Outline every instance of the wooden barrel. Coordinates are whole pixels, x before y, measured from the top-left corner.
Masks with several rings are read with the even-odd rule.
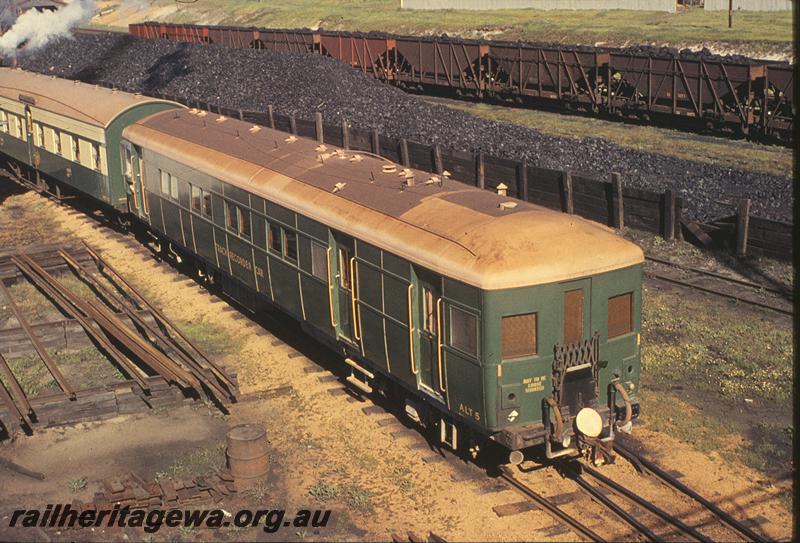
[[[236,480],[245,480],[258,478],[264,476],[268,470],[268,460],[266,431],[262,425],[249,423],[235,426],[228,431],[227,438],[227,449],[226,453],[229,467],[232,475]]]

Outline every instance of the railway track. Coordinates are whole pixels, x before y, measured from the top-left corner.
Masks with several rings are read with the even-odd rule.
[[[768,541],[765,537],[757,533],[712,502],[702,496],[659,466],[635,452],[626,445],[615,442],[615,450],[633,465],[640,474],[648,476],[661,486],[667,487],[669,495],[658,501],[683,502],[694,506],[693,517],[707,517],[703,522],[689,522],[686,512],[670,512],[658,504],[583,462],[575,460],[565,460],[553,466],[563,478],[562,483],[570,480],[589,501],[576,499],[569,503],[567,508],[581,512],[574,515],[558,504],[555,499],[544,495],[523,480],[508,466],[501,466],[499,478],[576,536],[589,541],[616,541],[623,532],[626,538],[642,539],[646,541],[696,541],[704,543],[742,539],[759,543]],[[579,519],[596,519],[596,525],[592,528]],[[713,529],[713,534],[704,533],[698,525]],[[599,534],[597,527],[602,524],[605,529]]]
[[[766,309],[790,316],[794,314],[792,293],[787,289],[774,287],[732,277],[667,260],[651,256],[646,256],[645,275],[650,278],[746,304]]]

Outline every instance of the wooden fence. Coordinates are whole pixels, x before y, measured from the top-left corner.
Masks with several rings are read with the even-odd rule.
[[[720,248],[733,247],[741,257],[752,253],[790,261],[792,257],[792,224],[749,216],[749,210],[705,224],[688,223],[682,219],[683,200],[668,189],[662,193],[625,186],[620,174],[610,173],[607,180],[590,178],[571,172],[536,167],[524,162],[454,150],[403,139],[398,140],[381,135],[377,130],[367,130],[350,126],[346,121],[336,125],[325,123],[321,113],[316,113],[314,119],[302,119],[275,113],[271,105],[263,112],[238,110],[162,94],[154,94],[159,98],[176,101],[185,105],[254,123],[340,147],[374,153],[405,166],[440,174],[447,170],[453,179],[492,191],[504,191],[507,195],[567,213],[572,213],[615,228],[630,227],[658,234],[666,239],[684,239],[684,235],[709,247]]]

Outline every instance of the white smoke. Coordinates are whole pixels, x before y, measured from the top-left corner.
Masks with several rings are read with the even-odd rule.
[[[95,0],[69,0],[66,5],[55,11],[48,10],[40,12],[35,9],[28,10],[17,19],[12,28],[0,37],[0,52],[10,54],[20,45],[25,43],[27,49],[35,49],[44,45],[54,38],[67,35],[72,28],[90,19],[95,14]]]

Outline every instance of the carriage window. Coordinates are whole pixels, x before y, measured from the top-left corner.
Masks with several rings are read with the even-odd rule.
[[[436,303],[435,297],[433,291],[423,287],[423,306],[424,326],[424,330],[429,333],[433,334],[437,334],[437,326]]]
[[[279,254],[282,254],[282,245],[281,228],[275,224],[269,223],[268,226],[268,238],[269,248],[273,251]]]
[[[163,171],[164,170],[159,170],[160,175],[161,191],[162,194],[167,195],[169,194],[169,174]],[[130,161],[125,161],[128,162]]]
[[[38,123],[34,123],[34,144],[39,147],[44,147],[44,141],[45,143],[44,134],[44,127]]]
[[[327,271],[328,267],[327,256],[327,248],[319,243],[313,242],[311,244],[312,274],[316,277],[323,280],[327,280]]]
[[[582,288],[564,292],[564,344],[570,344],[578,342],[583,338],[583,327],[584,317],[583,312],[584,300]]]
[[[633,298],[632,293],[621,294],[608,299],[608,318],[607,322],[609,339],[627,334],[633,332]]]
[[[9,133],[18,138],[22,137],[21,136],[20,123],[20,118],[14,114],[10,114],[8,117],[9,129]]]
[[[286,259],[296,264],[297,262],[297,236],[295,232],[291,231],[285,230],[285,251],[284,255]]]
[[[93,168],[98,171],[101,169],[100,161],[100,157],[99,144],[92,142],[90,143],[91,163]]]
[[[238,233],[242,236],[250,238],[251,234],[250,219],[250,215],[249,211],[245,211],[240,207],[236,207],[238,214],[238,220],[239,224]]]
[[[53,143],[53,149],[54,153],[58,155],[62,155],[62,147],[60,133],[54,129],[52,133]]]
[[[518,358],[526,356],[533,356],[537,354],[537,313],[530,313],[521,315],[502,317],[502,359],[508,359]]]
[[[131,160],[131,156],[130,152],[128,148],[122,145],[122,161],[123,175],[127,178],[126,180],[129,184],[131,181],[132,171]]]
[[[450,345],[455,348],[474,356],[477,356],[477,316],[450,305]]]
[[[235,205],[225,200],[226,218],[226,224],[228,229],[234,232],[238,232],[238,216],[237,209]]]
[[[201,213],[202,207],[202,190],[198,187],[190,184],[191,198],[191,210],[197,213]]]
[[[4,111],[0,111],[0,131],[8,133],[9,130],[8,125],[8,114]]]
[[[179,195],[178,188],[178,178],[173,175],[169,175],[170,181],[170,189],[169,194],[171,198],[177,200]]]
[[[349,249],[345,247],[339,247],[339,262],[340,282],[341,288],[349,289],[351,285],[350,266],[351,253]]]
[[[202,214],[210,219],[213,218],[212,207],[212,196],[210,192],[202,190]]]
[[[70,136],[70,139],[72,147],[72,159],[76,162],[80,162],[80,141],[78,137]]]

